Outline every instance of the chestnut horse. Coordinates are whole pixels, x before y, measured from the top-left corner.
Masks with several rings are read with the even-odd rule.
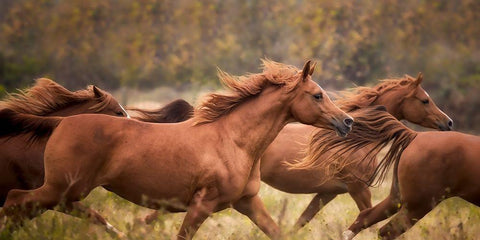
[[[11,94],[4,100],[0,102],[0,110],[8,109],[16,112],[36,115],[41,116],[67,116],[85,113],[92,113],[105,114],[115,116],[128,117],[128,114],[123,108],[110,94],[94,86],[89,86],[86,90],[82,90],[71,92],[55,82],[46,78],[41,78],[36,80],[36,84],[27,90]],[[44,170],[43,157],[46,141],[39,141],[29,142],[30,137],[23,135],[11,137],[0,137],[0,167],[2,174],[0,177],[0,206],[3,206],[9,191],[13,189],[34,189],[40,187],[44,181]],[[72,209],[65,209],[66,213],[77,216],[81,215],[88,216],[92,222],[105,226],[109,232],[122,235],[122,234],[112,226],[99,214],[95,211],[84,206],[80,202],[72,204]]]
[[[360,231],[392,215],[397,213],[387,224],[380,229],[380,236],[385,239],[394,239],[410,228],[442,201],[451,197],[459,197],[480,207],[480,183],[478,179],[480,172],[480,137],[457,132],[441,132],[437,131],[421,132],[416,132],[406,127],[392,116],[386,112],[375,109],[363,109],[350,113],[355,119],[353,130],[346,139],[340,139],[325,131],[317,135],[319,140],[324,140],[330,146],[319,151],[328,151],[328,148],[335,148],[342,154],[348,156],[359,149],[369,146],[371,150],[368,155],[373,156],[390,143],[390,148],[368,181],[370,183],[378,176],[377,182],[381,182],[385,177],[388,170],[393,165],[393,177],[390,195],[374,207],[362,211],[354,222],[343,235],[345,240],[351,239]]]
[[[6,99],[0,102],[0,109],[9,109],[16,112],[31,114],[39,116],[67,116],[85,113],[98,113],[116,116],[127,116],[121,105],[108,93],[94,86],[89,86],[88,89],[72,92],[64,88],[50,79],[42,78],[36,80],[35,86],[19,93],[13,93]],[[0,137],[0,169],[2,169],[2,174],[0,177],[0,207],[4,204],[8,191],[12,189],[32,189],[40,187],[43,183],[44,170],[43,165],[43,154],[45,146],[45,142],[39,141],[28,144],[28,137],[24,136],[17,136],[12,138],[4,137]]]
[[[101,186],[136,204],[156,209],[163,208],[171,212],[186,211],[186,215],[178,235],[178,239],[191,238],[206,218],[212,213],[232,206],[240,212],[246,215],[270,237],[279,238],[279,229],[267,212],[257,193],[260,185],[259,159],[267,147],[286,124],[295,121],[335,130],[344,137],[351,129],[353,119],[333,104],[324,91],[310,78],[314,68],[307,62],[301,72],[297,68],[264,59],[262,73],[236,78],[222,72],[218,74],[230,91],[226,94],[209,94],[197,108],[192,119],[179,123],[149,123],[105,116],[80,115],[62,118],[58,117],[40,117],[0,110],[0,136],[13,135],[34,131],[39,138],[49,138],[45,150],[45,184],[34,190],[13,190],[9,192],[6,203],[0,214],[15,223],[26,217],[32,218],[42,211],[32,211],[36,208],[45,209],[54,207],[61,201],[68,205],[86,196],[94,187]]]
[[[304,157],[311,135],[315,133],[315,128],[307,125],[297,124],[288,124],[279,134],[265,152],[261,160],[261,175],[262,181],[279,190],[290,193],[317,193],[296,222],[294,227],[295,231],[308,223],[320,210],[326,204],[340,194],[348,192],[361,210],[371,207],[371,194],[366,183],[354,176],[365,176],[374,169],[375,165],[348,167],[339,172],[328,172],[331,166],[320,167],[312,165],[305,165],[300,168],[289,167]],[[403,119],[426,127],[437,128],[443,130],[450,130],[453,124],[452,120],[439,109],[421,86],[423,77],[420,73],[416,79],[407,75],[403,78],[385,80],[373,87],[358,87],[352,91],[343,93],[344,97],[336,101],[337,105],[344,111],[349,112],[359,108],[378,105],[384,105],[389,112],[398,119]],[[331,153],[315,154],[315,163],[328,159]],[[359,149],[351,158],[362,159],[369,149]],[[323,145],[322,141],[310,144]]]

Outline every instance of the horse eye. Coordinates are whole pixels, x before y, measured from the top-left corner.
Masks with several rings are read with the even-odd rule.
[[[124,116],[124,113],[121,111],[117,112],[116,111],[116,115],[120,116]]]
[[[322,93],[318,94],[314,94],[313,97],[317,100],[319,100],[323,98],[323,97]]]
[[[423,100],[420,101],[424,104],[428,104],[429,102],[429,100],[427,99]]]

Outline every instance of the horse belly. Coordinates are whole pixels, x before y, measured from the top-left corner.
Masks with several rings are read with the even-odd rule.
[[[289,193],[336,193],[338,194],[347,192],[347,188],[346,184],[337,179],[330,179],[326,180],[323,175],[321,170],[315,169],[288,169],[287,170],[285,166],[285,171],[279,171],[272,173],[267,177],[262,176],[262,181],[275,188],[282,191]]]
[[[142,206],[155,209],[159,209],[163,208],[168,209],[174,208],[175,209],[186,209],[193,193],[189,192],[187,188],[182,188],[181,184],[170,182],[165,182],[162,184],[161,180],[144,182],[136,181],[133,176],[132,178],[118,179],[111,183],[102,187],[118,195],[123,198],[136,204]]]

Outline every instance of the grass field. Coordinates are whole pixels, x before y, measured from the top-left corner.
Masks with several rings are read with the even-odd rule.
[[[163,214],[154,224],[146,225],[139,223],[134,219],[147,215],[151,210],[130,203],[107,191],[97,187],[83,202],[102,213],[115,226],[128,235],[129,239],[174,239],[183,219],[184,214]],[[480,209],[458,198],[454,198],[445,201],[441,204],[399,239],[477,239],[480,234]],[[26,222],[24,228],[15,232],[9,239],[15,239],[19,240],[32,239],[115,239],[98,226],[91,224],[85,219],[76,218],[52,211],[48,211],[41,216],[31,221]],[[349,194],[342,194],[324,207],[308,225],[295,234],[286,234],[286,239],[340,239],[342,233],[355,218],[359,212]],[[248,218],[231,209],[228,209],[215,214],[204,222],[197,234],[195,239],[268,239]],[[312,195],[297,195],[282,193],[266,185],[262,185],[260,194],[269,211],[275,220],[281,222],[282,232],[288,232],[300,214],[312,198]],[[372,189],[374,204],[380,201],[388,194],[390,182],[386,182],[379,187]],[[360,233],[355,239],[364,240],[377,238],[377,230],[386,222],[382,222]],[[285,206],[286,210],[281,218],[282,210]]]

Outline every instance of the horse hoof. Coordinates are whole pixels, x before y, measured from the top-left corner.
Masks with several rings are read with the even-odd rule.
[[[122,232],[109,223],[107,221],[106,226],[107,232],[114,236],[115,237],[119,239],[125,240],[123,239],[128,239],[126,234]]]
[[[354,239],[352,238],[356,235],[355,234],[354,232],[350,230],[347,230],[343,232],[342,235],[342,240],[349,240]]]
[[[144,225],[148,224],[145,220],[144,218],[134,218],[133,221],[134,224],[137,225]]]
[[[117,238],[123,240],[128,240],[128,238],[126,234],[122,232],[117,232]]]

